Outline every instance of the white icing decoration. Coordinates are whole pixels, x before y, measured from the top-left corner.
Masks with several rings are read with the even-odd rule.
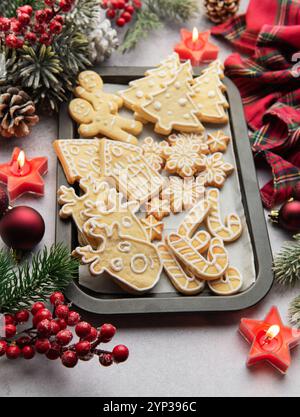
[[[123,150],[119,147],[117,146],[113,146],[111,149],[112,154],[117,157],[119,157],[123,154]]]
[[[187,99],[183,98],[181,98],[178,100],[178,104],[181,106],[185,106],[187,103]]]
[[[120,242],[118,245],[118,247],[119,251],[123,252],[128,253],[131,251],[131,247],[132,247],[131,243],[127,241],[123,242]]]
[[[122,225],[127,228],[130,228],[132,225],[132,219],[130,217],[126,216],[122,218]]]
[[[165,77],[166,76],[166,72],[165,71],[161,71],[159,74],[160,77]]]
[[[175,82],[174,86],[176,89],[180,89],[181,85],[179,81],[178,81],[176,82]]]
[[[186,114],[185,113],[183,117],[185,118],[183,119],[189,119],[190,117],[191,116],[187,113]]]
[[[166,93],[165,97],[168,98],[172,97],[171,96],[171,94],[170,93]]]
[[[201,88],[197,88],[195,89],[196,93],[201,93]]]
[[[204,81],[205,83],[209,84],[210,80],[209,78],[205,78]]]
[[[142,98],[144,95],[143,91],[139,90],[136,92],[136,97],[138,98]]]
[[[214,98],[216,94],[213,90],[210,90],[208,93],[208,97],[210,98]]]
[[[70,149],[71,154],[74,155],[78,155],[79,153],[79,148],[76,146],[72,146]]]
[[[122,258],[116,258],[111,260],[111,266],[114,271],[118,272],[122,270],[123,268],[123,262]]]
[[[158,111],[161,110],[162,105],[161,104],[159,101],[156,101],[154,104],[154,109]]]
[[[156,83],[152,80],[150,80],[148,84],[149,84],[150,87],[153,87],[155,84]]]
[[[172,114],[174,113],[170,110],[166,113],[170,116],[174,115]]]
[[[148,262],[146,256],[143,254],[136,254],[136,255],[132,257],[131,262],[131,268],[134,273],[139,274],[143,274],[146,270],[148,266]],[[144,261],[144,263],[143,267],[139,269],[135,266],[135,262],[140,259]]]

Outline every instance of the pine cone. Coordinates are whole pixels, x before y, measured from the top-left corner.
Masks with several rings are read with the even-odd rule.
[[[89,59],[93,64],[102,62],[110,57],[114,49],[117,49],[119,45],[119,41],[118,39],[116,30],[112,28],[109,20],[106,19],[98,25],[88,36],[89,44]]]
[[[204,0],[204,5],[206,9],[208,18],[215,23],[220,23],[224,22],[233,16],[237,13],[239,8],[240,0]]]
[[[27,93],[16,87],[9,87],[0,94],[0,136],[8,138],[13,137],[22,137],[27,136],[30,132],[30,127],[36,125],[40,119],[35,113],[35,105]]]

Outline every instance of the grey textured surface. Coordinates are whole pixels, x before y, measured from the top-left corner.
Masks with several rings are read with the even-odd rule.
[[[287,376],[282,377],[267,365],[248,371],[244,365],[249,348],[247,344],[237,333],[240,317],[262,318],[273,304],[278,306],[285,321],[289,302],[298,291],[291,291],[282,294],[273,289],[268,297],[257,306],[249,310],[232,314],[204,314],[122,317],[113,317],[113,323],[120,328],[114,342],[127,344],[132,352],[127,363],[107,369],[99,366],[96,359],[87,363],[80,363],[77,368],[69,370],[54,362],[38,357],[31,361],[9,361],[2,359],[0,363],[1,375],[0,396],[126,396],[130,397],[149,396],[295,396],[299,396],[300,369],[299,352],[294,351],[292,365]],[[54,240],[55,196],[55,157],[51,144],[57,135],[55,118],[43,118],[30,137],[20,141],[6,141],[1,143],[0,162],[6,161],[9,157],[14,145],[22,146],[29,156],[45,155],[49,156],[49,172],[46,178],[46,196],[37,200],[31,197],[18,200],[18,204],[28,204],[38,209],[46,220],[47,232],[43,243],[50,244]],[[106,65],[153,65],[170,53],[178,38],[178,27],[161,30],[140,44],[134,52],[124,56],[114,55]],[[278,251],[284,239],[290,237],[283,232],[270,226],[270,236],[274,252]],[[222,59],[230,52],[230,48],[224,43],[220,41]],[[209,28],[209,24],[204,18],[195,23],[201,29]],[[104,320],[83,313],[83,317],[99,324]],[[263,182],[269,177],[264,173],[260,173],[260,181]],[[249,1],[242,0],[242,11]]]

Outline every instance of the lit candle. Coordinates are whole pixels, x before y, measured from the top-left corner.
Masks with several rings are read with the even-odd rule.
[[[267,361],[283,374],[286,372],[291,362],[290,354],[289,350],[300,343],[300,332],[289,327],[283,325],[278,311],[276,307],[272,307],[264,321],[260,321],[243,318],[241,321],[239,330],[248,342],[252,344],[250,352],[247,361],[247,366],[251,366],[263,361]]]
[[[0,165],[0,182],[7,184],[8,193],[10,200],[14,200],[26,193],[32,193],[38,195],[44,195],[44,182],[42,176],[46,174],[48,170],[48,159],[45,157],[39,157],[27,160],[25,152],[16,147],[13,152],[11,160],[8,162]]]
[[[218,47],[209,42],[210,31],[199,33],[197,28],[195,27],[192,32],[191,32],[186,29],[182,29],[180,30],[182,41],[175,46],[174,50],[178,53],[181,60],[185,60],[190,59],[193,66],[198,66],[203,62],[210,62],[217,59],[219,51]]]

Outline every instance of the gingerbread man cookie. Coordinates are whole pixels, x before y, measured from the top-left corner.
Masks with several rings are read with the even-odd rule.
[[[78,98],[76,98],[70,102],[69,109],[71,117],[80,125],[78,131],[83,138],[91,138],[104,136],[115,140],[133,144],[137,144],[138,140],[136,136],[140,134],[143,128],[143,124],[140,122],[128,119],[111,113],[110,108],[108,103],[104,102],[98,105],[96,111],[88,101]]]
[[[80,73],[78,77],[78,82],[79,86],[74,89],[74,93],[76,97],[81,98],[87,101],[92,104],[95,111],[102,110],[102,104],[107,103],[109,107],[111,113],[116,113],[121,106],[122,108],[123,102],[122,98],[117,95],[113,94],[105,93],[103,90],[103,82],[101,77],[96,72],[88,70]]]
[[[162,268],[162,265],[159,254],[155,246],[148,242],[133,238],[129,236],[121,235],[119,223],[115,223],[110,227],[103,225],[102,232],[95,237],[99,238],[101,235],[101,242],[95,250],[91,246],[79,247],[72,252],[73,256],[80,259],[83,264],[87,264],[92,275],[99,276],[105,271],[109,273],[116,283],[129,292],[140,293],[151,290],[156,285],[159,280]]]

